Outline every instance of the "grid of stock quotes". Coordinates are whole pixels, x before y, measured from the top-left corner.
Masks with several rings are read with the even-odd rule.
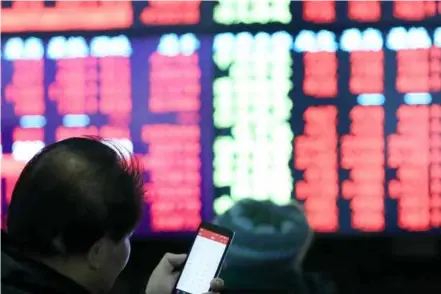
[[[1,94],[2,216],[4,221],[14,184],[23,165],[45,145],[67,137],[79,135],[98,135],[118,142],[136,155],[145,165],[146,212],[138,232],[142,235],[193,231],[201,220],[211,220],[215,214],[221,214],[242,198],[267,199],[283,206],[295,198],[303,202],[309,222],[315,231],[323,233],[359,233],[441,232],[441,26],[441,1],[324,1],[246,0],[240,1],[224,0],[215,2],[193,1],[182,2],[124,1],[2,1],[2,30],[9,34],[3,37],[1,50],[2,88]],[[147,26],[154,30],[147,36],[139,29]],[[79,21],[85,17],[95,16],[93,22]],[[118,34],[101,32],[118,28]],[[71,17],[66,17],[66,11],[75,12]],[[91,31],[86,36],[77,31]],[[109,17],[116,20],[108,24]]]
[[[73,136],[98,135],[115,141],[137,155],[145,167],[146,188],[149,192],[145,196],[147,211],[139,232],[195,230],[201,221],[201,196],[210,193],[203,189],[202,168],[210,162],[202,162],[201,143],[211,130],[200,126],[211,125],[203,120],[210,111],[204,103],[211,101],[201,86],[211,83],[203,77],[210,70],[204,65],[210,60],[209,47],[202,53],[202,42],[193,34],[166,34],[156,38],[130,39],[124,35],[114,36],[97,36],[92,38],[55,36],[45,40],[35,37],[23,38],[19,37],[5,38],[2,44],[2,152],[2,183],[3,207],[5,211],[20,170],[31,157],[47,143]],[[203,173],[210,173],[210,168]]]
[[[173,26],[187,26],[199,31],[213,25],[225,26],[241,24],[249,25],[260,24],[282,24],[286,25],[294,23],[317,24],[327,24],[342,23],[356,25],[360,23],[374,23],[396,21],[439,21],[441,14],[441,0],[411,1],[390,1],[370,0],[344,1],[326,0],[322,1],[308,0],[299,1],[281,0],[232,0],[204,1],[198,0],[176,1],[130,0],[120,1],[86,1],[34,0],[30,1],[12,0],[1,1],[2,9],[1,27],[3,32],[15,33],[24,32],[38,32],[79,30],[88,31],[141,28],[156,26],[162,27]]]
[[[314,229],[321,232],[351,231],[378,232],[388,229],[399,229],[413,231],[439,230],[441,223],[441,105],[441,28],[432,31],[422,27],[409,28],[396,27],[386,30],[349,28],[338,34],[327,30],[313,31],[305,30],[292,34],[283,31],[272,33],[223,33],[214,38],[214,60],[218,71],[213,85],[214,123],[219,131],[214,143],[214,185],[219,188],[220,197],[215,200],[215,210],[220,213],[242,198],[270,199],[279,204],[288,204],[293,194],[304,202],[309,221]]]

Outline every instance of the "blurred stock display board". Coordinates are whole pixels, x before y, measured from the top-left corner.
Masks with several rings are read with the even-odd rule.
[[[187,1],[150,1],[146,0],[128,1],[107,0],[103,1],[45,1],[41,0],[25,1],[12,1],[4,0],[2,4],[2,17],[1,22],[2,32],[16,33],[25,32],[50,32],[72,30],[82,30],[87,31],[142,28],[150,27],[187,26],[203,31],[211,27],[223,27],[228,29],[231,25],[268,24],[288,25],[293,24],[320,24],[324,25],[338,23],[352,25],[363,23],[396,22],[413,21],[427,21],[435,23],[441,19],[441,5],[438,0],[420,1],[381,1],[377,0],[361,1],[323,1],[255,0]]]
[[[145,166],[146,212],[138,233],[142,235],[180,233],[195,230],[201,220],[210,220],[244,198],[269,199],[279,204],[288,204],[294,197],[303,202],[311,226],[318,232],[343,234],[425,232],[438,234],[441,230],[441,1],[358,1],[354,2],[261,0],[223,1],[216,2],[84,1],[2,1],[1,84],[2,216],[4,221],[13,187],[24,164],[46,144],[71,136],[97,135],[114,140],[136,154]]]

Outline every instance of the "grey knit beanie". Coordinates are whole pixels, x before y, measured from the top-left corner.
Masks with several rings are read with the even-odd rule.
[[[229,210],[214,220],[215,223],[228,228],[236,232],[236,235],[228,252],[226,261],[228,265],[240,264],[241,266],[261,263],[265,261],[276,261],[291,260],[299,255],[303,249],[311,233],[307,220],[302,207],[295,201],[289,205],[281,206],[277,205],[270,201],[258,201],[250,199],[245,199],[238,202]]]

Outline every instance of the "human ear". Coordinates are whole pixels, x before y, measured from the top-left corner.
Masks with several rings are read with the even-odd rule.
[[[92,270],[96,270],[100,269],[103,265],[106,259],[107,253],[108,255],[108,243],[105,238],[101,238],[101,239],[94,243],[89,250],[87,256],[88,263]]]

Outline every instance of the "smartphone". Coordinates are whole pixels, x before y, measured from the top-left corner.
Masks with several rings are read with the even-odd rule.
[[[201,294],[209,292],[210,288],[210,282],[219,275],[221,268],[229,247],[234,237],[234,232],[230,230],[210,223],[202,222],[197,231],[197,234],[195,238],[176,284],[172,294]]]

